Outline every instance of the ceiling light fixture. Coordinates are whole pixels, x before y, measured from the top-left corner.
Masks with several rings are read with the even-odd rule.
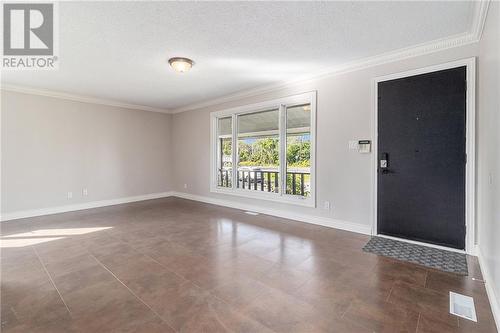
[[[182,57],[173,57],[168,60],[169,63],[172,68],[176,71],[182,73],[189,71],[192,67],[194,63],[191,59],[186,58]]]

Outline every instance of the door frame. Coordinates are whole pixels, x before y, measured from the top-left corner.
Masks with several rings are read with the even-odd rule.
[[[373,217],[371,234],[379,236],[431,247],[449,250],[451,251],[476,255],[475,250],[475,190],[476,186],[475,171],[476,156],[475,153],[475,132],[476,112],[475,108],[476,80],[476,57],[463,59],[391,74],[382,76],[375,77],[372,82],[373,108],[372,136],[373,140],[372,168],[373,194],[372,192]],[[391,80],[429,73],[442,70],[449,69],[466,66],[466,78],[467,82],[466,101],[466,149],[467,159],[465,177],[465,220],[466,224],[465,237],[465,250],[459,250],[442,246],[383,235],[379,235],[377,229],[377,218],[378,175],[377,171],[378,167],[378,83]]]

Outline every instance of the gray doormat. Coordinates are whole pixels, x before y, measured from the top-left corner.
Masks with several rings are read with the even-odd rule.
[[[468,275],[468,268],[465,254],[428,247],[380,237],[372,237],[368,243],[363,248],[364,251],[405,261],[448,272],[455,273],[461,275]]]

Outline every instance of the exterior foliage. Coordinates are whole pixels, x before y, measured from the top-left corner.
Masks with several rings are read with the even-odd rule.
[[[239,164],[242,166],[252,166],[275,167],[279,167],[279,140],[275,137],[258,138],[251,142],[247,142],[244,140],[239,140],[238,144],[239,156]],[[286,158],[288,167],[310,167],[310,141],[297,136],[292,136],[288,138],[288,142]],[[230,142],[223,147],[224,154],[230,155],[231,151],[231,144]]]

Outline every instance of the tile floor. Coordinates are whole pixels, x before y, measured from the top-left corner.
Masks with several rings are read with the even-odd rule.
[[[469,257],[469,277],[464,277],[425,268],[366,253],[361,250],[368,236],[263,215],[253,216],[237,210],[174,198],[167,198],[130,204],[7,222],[2,223],[1,282],[1,323],[3,332],[266,332],[496,332],[492,315],[483,283],[472,278],[482,279],[476,258]],[[478,324],[448,314],[449,290],[473,296],[476,304]]]

